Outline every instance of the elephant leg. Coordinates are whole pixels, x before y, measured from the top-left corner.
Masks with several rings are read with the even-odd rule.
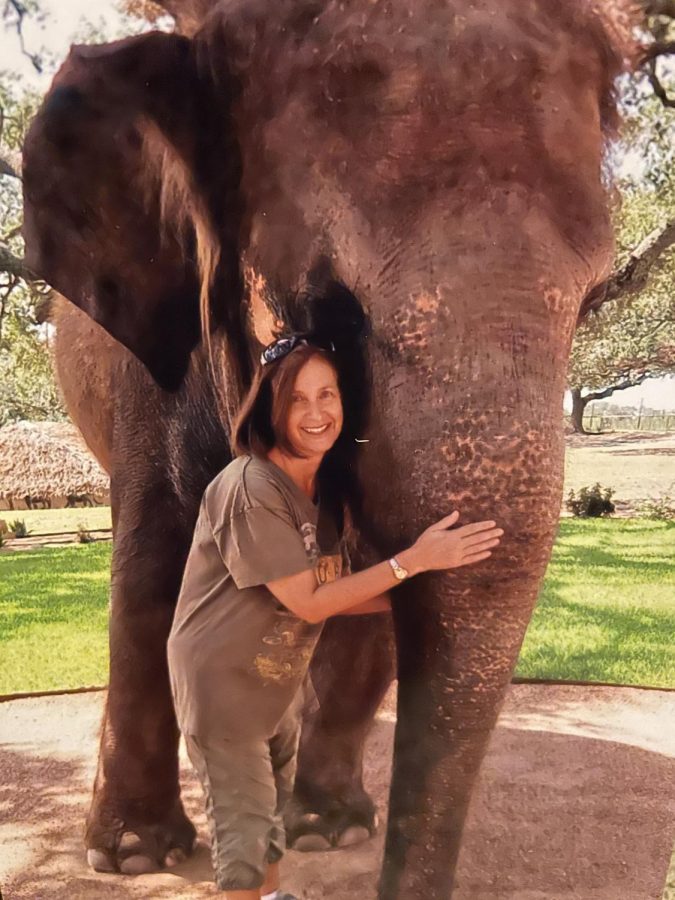
[[[305,714],[298,757],[298,768],[294,795],[285,815],[289,846],[299,850],[321,850],[355,843],[372,835],[378,825],[374,804],[364,789],[362,777],[363,746],[377,710],[395,674],[395,657],[391,617],[382,613],[371,616],[341,616],[328,620],[312,662],[311,676],[318,703]]]
[[[404,898],[415,900],[448,900],[453,894],[454,876],[464,822],[474,784],[512,674],[537,593],[538,577],[507,578],[485,565],[482,578],[458,569],[449,576],[420,576],[397,590],[394,613],[398,661],[398,706],[385,859],[378,894],[381,900]]]
[[[191,852],[196,831],[184,812],[179,796],[178,733],[170,691],[166,658],[166,644],[191,534],[176,509],[166,502],[171,489],[156,486],[129,510],[113,501],[115,525],[110,626],[110,676],[92,804],[87,821],[86,840],[88,862],[95,870],[139,874],[179,860]]]

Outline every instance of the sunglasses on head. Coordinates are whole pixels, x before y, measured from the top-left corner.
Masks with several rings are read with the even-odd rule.
[[[298,346],[308,345],[309,341],[301,335],[290,335],[292,336],[279,338],[267,346],[263,351],[260,358],[260,364],[264,366],[277,361],[283,358],[293,351]],[[319,348],[333,351],[336,349],[331,341],[328,347],[322,347],[317,344]]]

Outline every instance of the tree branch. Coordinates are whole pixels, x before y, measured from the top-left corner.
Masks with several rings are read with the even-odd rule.
[[[650,338],[657,334],[665,327],[673,324],[672,319],[663,319],[656,322],[650,330],[646,333],[645,337]]]
[[[643,0],[642,5],[646,16],[663,16],[673,18],[675,18],[675,0]]]
[[[24,260],[16,256],[6,247],[0,245],[0,271],[8,273],[11,276],[15,276],[21,278],[31,284],[42,281],[26,264]]]
[[[644,62],[654,60],[658,57],[675,53],[675,41],[659,41],[657,40],[647,45],[642,54],[642,58]]]
[[[7,311],[10,297],[13,291],[19,282],[18,276],[13,276],[0,297],[0,342],[2,339],[2,335],[4,323],[4,319]]]
[[[17,225],[5,234],[0,236],[0,244],[6,244],[21,233],[22,225]]]
[[[664,107],[669,108],[675,108],[675,98],[671,98],[668,94],[665,88],[661,82],[656,72],[656,58],[652,58],[647,64],[647,76],[656,96],[661,102]]]
[[[608,302],[641,292],[647,284],[653,268],[660,259],[675,243],[675,219],[671,219],[663,229],[654,231],[646,237],[632,253],[624,266],[587,294],[582,303],[579,316],[580,323],[590,311],[595,311]]]
[[[13,151],[7,148],[3,148],[0,152],[0,176],[4,175],[16,178],[21,180],[21,155],[18,151]]]
[[[615,392],[639,385],[650,377],[650,373],[646,372],[641,375],[624,381],[614,386],[609,387],[603,390],[584,395],[581,399],[586,404],[591,401],[604,399],[610,396]]]
[[[38,54],[32,54],[26,50],[23,33],[23,21],[28,12],[19,0],[7,0],[5,11],[5,16],[10,8],[16,13],[16,18],[15,25],[17,34],[19,38],[20,47],[22,54],[26,56],[31,62],[36,71],[40,74],[42,73],[42,64]]]

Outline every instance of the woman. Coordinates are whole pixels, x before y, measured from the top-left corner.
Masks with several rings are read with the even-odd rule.
[[[404,549],[395,557],[355,574],[342,575],[340,496],[335,497],[335,484],[341,482],[334,462],[344,436],[342,400],[337,369],[332,354],[298,336],[277,340],[263,352],[260,369],[234,428],[237,458],[209,484],[203,498],[168,645],[169,664],[177,716],[192,761],[203,785],[212,835],[212,853],[217,885],[229,900],[295,900],[279,891],[279,862],[285,847],[282,813],[293,787],[305,675],[326,617],[389,611],[388,591],[402,580],[424,571],[453,568],[486,559],[502,533],[491,520],[448,531],[458,518],[457,511],[428,528],[410,548]]]

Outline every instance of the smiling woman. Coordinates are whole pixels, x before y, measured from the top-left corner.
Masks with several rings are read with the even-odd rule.
[[[279,885],[278,863],[286,847],[282,811],[293,790],[305,677],[325,620],[332,616],[387,612],[391,607],[388,590],[408,577],[427,570],[452,568],[486,559],[502,534],[490,520],[449,531],[459,515],[455,512],[426,530],[413,546],[394,557],[351,576],[342,544],[343,517],[337,510],[349,511],[349,495],[340,489],[346,483],[324,466],[346,441],[355,443],[347,427],[336,356],[297,334],[275,340],[262,354],[261,364],[234,428],[236,458],[211,482],[204,494],[168,643],[169,670],[177,717],[191,759],[204,788],[213,841],[213,858],[217,884],[231,900],[256,900],[274,894]],[[124,860],[124,871],[137,871],[143,860]],[[106,864],[94,850],[89,853],[94,865]]]

